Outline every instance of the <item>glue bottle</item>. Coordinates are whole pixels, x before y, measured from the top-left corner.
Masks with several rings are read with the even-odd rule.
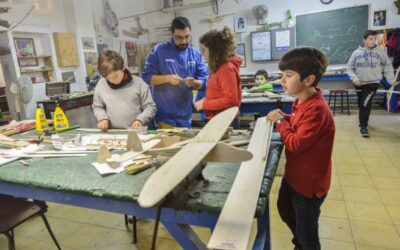
[[[53,120],[54,120],[53,125],[56,132],[61,131],[65,129],[69,128],[69,123],[67,118],[64,112],[59,105],[58,100],[56,103],[56,108],[55,108]]]
[[[39,104],[37,104],[35,119],[36,121],[36,132],[40,134],[47,130],[48,130],[48,122],[46,118],[44,113]]]

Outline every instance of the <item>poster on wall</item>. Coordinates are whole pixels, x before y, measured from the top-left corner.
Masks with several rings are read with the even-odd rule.
[[[373,19],[372,17],[373,23],[373,27],[382,28],[382,27],[387,25],[387,11],[385,10],[374,10],[373,13]]]
[[[62,80],[67,82],[74,83],[76,82],[75,76],[73,71],[66,71],[68,72],[63,72],[61,73],[62,79]]]
[[[82,45],[84,50],[95,50],[95,45],[94,41],[92,37],[84,37],[80,38],[82,39]]]
[[[246,16],[235,16],[234,21],[234,29],[236,33],[245,32],[246,32],[247,28],[247,20]]]
[[[98,75],[98,63],[97,65],[98,60],[98,56],[96,52],[84,52],[85,64],[87,76],[94,76]]]
[[[252,32],[251,35],[251,42],[252,48],[251,52],[253,61],[262,61],[271,60],[272,56],[271,49],[271,32],[269,31],[261,31],[259,32]]]
[[[246,67],[246,58],[245,47],[245,43],[240,43],[236,45],[236,49],[235,52],[236,56],[237,56],[242,59],[242,63],[240,67]]]
[[[136,43],[134,42],[125,42],[125,46],[127,55],[127,66],[131,68],[139,66],[138,65],[137,60],[138,48]]]
[[[14,38],[15,47],[16,49],[16,53],[18,57],[31,57],[36,55],[35,49],[34,42],[32,38]]]
[[[286,30],[282,31],[277,31],[275,34],[275,45],[276,51],[285,51],[289,50],[290,46],[290,32],[289,30]]]

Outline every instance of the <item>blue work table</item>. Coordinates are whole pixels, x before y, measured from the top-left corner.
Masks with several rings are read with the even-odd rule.
[[[156,169],[152,168],[135,175],[129,175],[122,173],[101,177],[90,163],[96,159],[96,154],[90,154],[86,157],[74,158],[49,158],[32,161],[29,166],[24,166],[18,161],[13,162],[6,165],[0,166],[0,193],[14,196],[101,210],[137,216],[137,217],[154,219],[157,212],[157,207],[143,208],[138,205],[137,199],[141,189],[147,179]],[[204,177],[209,180],[209,185],[204,190],[199,197],[191,199],[182,208],[174,208],[162,206],[160,221],[181,246],[185,249],[205,249],[207,242],[201,242],[199,238],[191,228],[192,225],[210,228],[211,230],[215,227],[219,213],[222,209],[240,164],[224,163],[208,163],[203,172]],[[256,214],[258,225],[258,230],[253,249],[270,249],[269,201],[268,196],[275,174],[281,152],[283,147],[278,134],[274,134],[268,157],[267,165],[258,203]]]

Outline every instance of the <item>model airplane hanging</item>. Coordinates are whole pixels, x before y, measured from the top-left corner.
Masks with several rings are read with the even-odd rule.
[[[118,28],[119,22],[117,17],[115,13],[111,8],[111,6],[108,0],[104,0],[103,5],[104,3],[104,6],[105,20],[112,33],[114,37],[119,37],[119,33]]]
[[[223,136],[238,112],[238,108],[234,107],[222,112],[209,121],[203,129],[192,139],[188,140],[187,144],[185,145],[154,173],[148,178],[142,189],[138,199],[139,204],[143,207],[151,207],[157,204],[165,197],[194,170],[199,163],[203,161],[218,161],[222,162],[245,161],[252,159],[252,154],[246,150],[238,149],[227,144],[218,142]]]
[[[228,16],[235,15],[235,13],[227,13],[229,14],[213,15],[209,15],[203,14],[210,17],[202,19],[200,19],[200,22],[203,23],[208,23],[213,24],[211,23],[221,22],[224,18],[224,17]]]
[[[140,17],[139,16],[135,17],[135,18],[137,25],[137,27],[134,27],[129,30],[122,30],[122,33],[126,36],[134,38],[139,38],[139,36],[149,32],[148,29],[143,28],[143,27],[140,21]]]

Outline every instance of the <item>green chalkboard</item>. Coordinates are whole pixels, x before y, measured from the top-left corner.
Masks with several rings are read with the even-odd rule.
[[[296,46],[311,46],[320,49],[327,55],[330,65],[337,64],[346,64],[352,53],[362,42],[362,37],[364,33],[368,28],[369,6],[367,5],[360,5],[362,6],[357,6],[332,10],[299,15],[296,16]]]

